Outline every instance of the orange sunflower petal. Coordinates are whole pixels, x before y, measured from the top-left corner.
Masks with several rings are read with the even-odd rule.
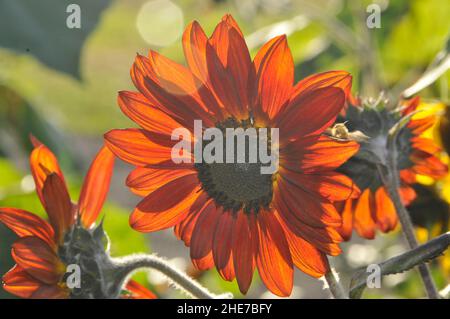
[[[290,230],[295,234],[303,238],[325,253],[334,256],[338,255],[342,252],[338,244],[342,241],[342,238],[335,227],[314,227],[304,222],[304,216],[294,211],[281,200],[277,201],[277,196],[274,200],[279,215]]]
[[[256,93],[259,98],[256,101],[257,105],[271,118],[278,114],[282,107],[286,105],[292,93],[294,76],[294,64],[292,55],[287,43],[287,36],[280,36],[271,40],[264,45],[255,57],[254,62],[256,73],[257,89]]]
[[[30,163],[31,171],[36,187],[36,191],[40,199],[43,206],[46,206],[42,193],[43,186],[48,174],[51,173],[56,173],[64,182],[64,177],[61,170],[57,159],[55,155],[43,144],[37,144],[38,146],[34,148],[30,155]]]
[[[296,99],[300,98],[303,93],[320,88],[330,87],[334,87],[341,88],[344,92],[347,97],[350,93],[352,82],[352,77],[349,72],[343,71],[328,71],[322,73],[314,74],[305,78],[297,83],[294,88],[292,95],[292,103],[294,103]]]
[[[179,224],[175,225],[174,230],[175,234],[179,239],[183,240],[186,246],[190,246],[193,230],[200,214],[204,208],[206,204],[210,201],[208,197],[209,195],[205,192],[201,192],[200,194],[189,209],[189,213]]]
[[[344,106],[345,100],[345,94],[342,89],[334,87],[325,87],[306,92],[297,99],[291,101],[284,111],[279,113],[279,116],[274,120],[276,124],[281,130],[280,134],[284,139],[297,138],[309,135],[314,135],[321,134],[324,130],[335,122],[337,116]]]
[[[217,210],[213,201],[209,201],[205,206],[200,214],[193,231],[191,241],[190,257],[197,268],[201,270],[205,270],[211,267],[214,263],[212,253],[213,238],[215,230],[219,217],[222,212],[221,210]]]
[[[373,219],[372,214],[373,210],[375,209],[370,189],[366,189],[358,200],[355,207],[354,220],[354,225],[355,229],[361,237],[368,239],[372,239],[375,237],[375,233],[376,225]]]
[[[125,290],[130,294],[125,297],[132,299],[156,299],[157,297],[156,295],[145,287],[134,280],[129,280],[125,287]]]
[[[278,182],[278,190],[276,190],[274,197],[274,203],[279,209],[281,214],[288,210],[293,214],[301,221],[313,227],[321,227],[332,226],[337,227],[341,225],[341,217],[337,212],[333,205],[322,198],[315,197],[303,189],[289,182],[290,177],[293,174],[283,174],[281,179]]]
[[[255,265],[255,258],[254,258],[257,247],[257,235],[255,238],[255,233],[256,229],[252,229],[251,225],[255,225],[255,223],[250,223],[249,219],[253,218],[242,213],[238,213],[236,218],[233,238],[232,249],[233,261],[237,282],[241,293],[246,294],[251,284]]]
[[[34,236],[38,237],[46,242],[49,246],[53,247],[55,246],[54,237],[54,231],[52,227],[46,221],[34,214],[20,209],[12,208],[0,208],[0,222],[2,223],[14,232],[17,236],[21,237]]]
[[[214,100],[210,92],[203,87],[203,83],[192,74],[188,69],[181,65],[172,61],[151,50],[149,58],[139,55],[136,58],[132,71],[132,77],[135,85],[141,93],[154,103],[158,108],[174,118],[178,122],[187,128],[192,128],[195,119],[200,119],[207,125],[213,125],[212,119],[208,114],[208,105],[213,105]]]
[[[404,104],[403,115],[407,115],[415,111],[420,104],[420,96],[416,96],[416,97],[406,100]]]
[[[248,86],[249,72],[253,71],[249,51],[241,32],[232,18],[228,15],[218,24],[209,41],[216,51],[218,57],[224,67],[224,71],[228,73],[228,78],[232,81],[238,92],[238,102],[236,111],[239,118],[243,118],[248,116]]]
[[[413,170],[409,169],[404,169],[400,171],[400,177],[401,181],[408,184],[412,184],[416,183],[416,175]]]
[[[342,218],[342,223],[341,227],[338,228],[339,234],[343,237],[344,241],[348,241],[351,239],[353,230],[353,218],[354,210],[353,203],[356,201],[353,199],[349,199],[343,202],[339,202],[335,203],[335,205],[337,209],[341,214]]]
[[[43,284],[29,275],[28,273],[19,266],[17,264],[2,277],[3,282],[3,289],[8,292],[14,295],[18,296],[22,298],[30,298],[35,291]]]
[[[86,176],[82,187],[78,204],[78,210],[80,214],[83,225],[88,228],[95,222],[103,206],[109,190],[111,178],[113,173],[114,161],[115,158],[113,154],[107,147],[103,146],[92,163]]]
[[[208,126],[215,124],[213,118],[209,116],[209,111],[215,111],[218,107],[217,101],[210,91],[201,80],[194,76],[190,70],[184,66],[173,61],[154,51],[150,51],[149,57],[153,71],[155,72],[158,82],[163,88],[174,94],[176,98],[185,104],[186,109],[181,110],[179,105],[172,109],[176,115],[181,115],[183,119],[192,114],[195,115],[195,119],[201,119]]]
[[[182,126],[170,116],[158,109],[153,105],[150,102],[143,94],[137,92],[121,91],[118,96],[118,104],[125,115],[144,129],[150,131],[171,136],[174,129],[181,127]]]
[[[112,130],[105,134],[106,144],[115,155],[121,159],[131,164],[138,166],[145,166],[148,164],[154,164],[165,161],[171,160],[171,149],[167,147],[164,147],[151,141],[143,130],[135,129],[125,129],[121,130],[117,129],[116,130]]]
[[[407,126],[412,132],[415,135],[419,135],[423,133],[432,127],[435,123],[438,117],[434,116],[429,116],[419,119],[415,119],[410,121]]]
[[[375,193],[375,198],[376,208],[374,214],[374,218],[380,230],[385,233],[395,229],[398,220],[396,210],[392,201],[387,193],[386,189],[384,187],[380,187]]]
[[[17,240],[13,245],[11,254],[16,263],[30,275],[35,279],[47,284],[55,284],[61,279],[63,272],[64,274],[63,266],[53,249],[48,246],[48,244],[38,237],[24,237]]]
[[[309,275],[316,278],[320,278],[328,272],[330,268],[329,267],[328,260],[325,254],[317,249],[316,247],[293,233],[287,228],[285,228],[285,232],[287,241],[288,242],[294,265],[300,269],[300,270]]]
[[[302,143],[296,141],[291,144],[289,153],[280,149],[280,165],[286,167],[291,170],[299,170],[302,172],[309,173],[327,171],[333,170],[339,167],[355,154],[359,151],[359,144],[354,141],[337,141],[325,136],[320,136],[317,142],[302,148],[297,148],[297,144]]]
[[[434,143],[433,140],[426,138],[416,136],[410,139],[413,148],[416,149],[420,150],[433,155],[439,154],[442,150],[439,146]]]
[[[198,182],[195,176],[188,175],[172,181],[151,193],[141,201],[133,212],[130,217],[130,224],[133,229],[142,232],[151,232],[171,227],[177,224],[186,217],[189,212],[189,208],[200,194]]]
[[[214,262],[219,273],[225,280],[232,281],[235,275],[234,272],[232,252],[233,228],[234,230],[235,219],[232,212],[227,211],[222,213],[217,222],[217,225],[214,233],[212,249],[213,253]]]
[[[208,78],[208,74],[206,61],[206,47],[208,39],[201,26],[197,21],[192,21],[186,28],[184,32],[182,40],[185,57],[188,65],[192,73],[200,79],[205,82]]]
[[[406,185],[402,185],[399,189],[399,191],[403,204],[407,206],[408,205],[415,199],[417,195],[414,189],[413,188]]]
[[[231,14],[226,14],[222,17],[222,21],[225,21],[228,25],[229,27],[233,29],[242,37],[244,37],[244,36],[240,28],[235,20],[232,16]]]
[[[196,174],[196,172],[192,170],[186,169],[172,170],[174,169],[159,169],[143,167],[138,167],[131,172],[128,176],[126,181],[126,185],[136,194],[141,196],[145,196],[164,185],[174,180],[184,176],[192,174]]]
[[[68,230],[75,220],[73,206],[69,194],[64,183],[58,175],[52,172],[45,181],[43,189],[43,197],[46,203],[46,211],[50,222],[55,232],[55,238],[56,242],[60,242],[62,239],[66,230]]]
[[[241,103],[237,84],[234,79],[231,72],[228,72],[226,67],[223,63],[218,55],[216,50],[209,41],[206,45],[206,57],[208,73],[209,85],[214,92],[217,99],[226,110],[232,115],[238,118],[243,118],[243,106]]]
[[[258,238],[259,246],[257,254],[256,262],[261,279],[269,290],[276,295],[283,297],[289,296],[292,290],[293,284],[293,264],[291,255],[285,234],[280,224],[272,212],[261,211],[257,216]]]
[[[330,171],[328,172],[322,172],[319,174],[302,174],[290,171],[282,176],[297,186],[308,192],[317,196],[321,199],[325,199],[331,201],[343,201],[352,198],[357,198],[360,194],[360,190],[350,178],[340,173]]]
[[[433,178],[438,179],[442,178],[446,176],[448,172],[448,166],[443,163],[440,159],[435,156],[431,155],[430,154],[416,149],[410,157],[414,164],[412,170],[417,174],[425,175]]]

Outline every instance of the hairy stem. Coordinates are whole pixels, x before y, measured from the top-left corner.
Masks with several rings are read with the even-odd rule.
[[[324,278],[332,295],[335,299],[347,299],[350,297],[348,297],[339,281],[334,269],[330,269],[325,275]]]
[[[401,128],[398,128],[397,131],[393,132],[388,141],[388,145],[387,165],[384,167],[379,166],[379,172],[390,197],[394,205],[405,237],[410,249],[416,249],[419,245],[415,235],[414,228],[409,213],[404,206],[399,193],[400,184],[399,173],[397,166],[397,160],[396,137]],[[429,268],[427,264],[420,264],[418,268],[428,296],[431,299],[439,299],[439,294],[434,282]]]
[[[179,288],[193,297],[200,299],[209,299],[230,297],[230,294],[220,295],[219,296],[215,295],[210,292],[196,281],[184,273],[170,265],[166,260],[154,255],[140,254],[113,259],[113,262],[116,267],[116,270],[120,272],[124,280],[137,270],[142,269],[154,269],[160,272],[166,276]]]

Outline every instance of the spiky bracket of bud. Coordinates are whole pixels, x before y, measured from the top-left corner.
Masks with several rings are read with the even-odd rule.
[[[155,269],[164,274],[178,288],[189,295],[196,298],[232,298],[231,294],[214,295],[196,281],[172,266],[165,260],[154,255],[137,254],[118,258],[111,257],[109,251],[110,243],[107,235],[103,228],[103,222],[91,229],[86,229],[78,221],[65,235],[63,243],[59,248],[58,254],[64,264],[69,265],[77,265],[80,270],[80,283],[78,287],[70,288],[70,297],[76,299],[115,299],[120,297],[124,286],[131,275],[136,271],[143,268]],[[63,281],[68,281],[70,274],[64,276]]]
[[[109,254],[109,239],[103,228],[103,221],[93,229],[85,229],[80,223],[76,223],[65,235],[63,244],[59,248],[58,254],[63,262],[67,265],[77,265],[80,269],[80,286],[71,289],[71,298],[89,298],[112,299],[119,297],[126,278],[126,274],[121,273],[113,261]]]

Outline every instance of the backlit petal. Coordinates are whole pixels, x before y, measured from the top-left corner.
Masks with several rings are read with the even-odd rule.
[[[190,207],[200,194],[198,181],[195,175],[188,175],[174,180],[168,183],[151,193],[140,202],[130,217],[130,224],[133,229],[142,232],[151,232],[171,227],[177,224],[187,216]]]
[[[128,298],[133,299],[157,299],[156,295],[145,287],[134,280],[129,280],[125,287],[124,286],[125,290],[130,294],[126,297]]]
[[[266,43],[257,54],[254,60],[254,64],[256,72],[257,84],[257,97],[256,102],[263,112],[267,113],[270,119],[274,117],[288,101],[292,93],[294,76],[294,64],[292,55],[288,46],[286,36],[279,36]]]
[[[164,185],[180,177],[192,174],[196,174],[196,171],[192,170],[184,169],[177,170],[169,169],[159,169],[143,167],[138,167],[131,172],[128,176],[126,181],[126,185],[131,188],[134,193],[141,196],[145,196]]]
[[[17,264],[2,277],[3,282],[3,289],[8,292],[19,297],[24,298],[30,298],[31,296],[43,283],[42,283],[35,279],[19,266]]]
[[[257,254],[256,262],[261,279],[269,290],[276,295],[284,297],[289,296],[292,290],[293,284],[293,264],[291,254],[289,248],[283,229],[272,212],[267,212],[263,211],[258,213],[257,219],[259,248]]]
[[[50,248],[46,242],[37,237],[24,237],[17,240],[13,245],[11,254],[16,263],[30,275],[35,279],[47,284],[55,284],[61,279],[62,275],[65,271],[61,262],[55,253],[52,248]]]
[[[199,270],[207,270],[211,265],[210,261],[213,261],[212,252],[213,238],[216,226],[222,211],[216,208],[214,201],[210,201],[203,209],[197,221],[192,234],[191,243],[190,256],[194,264]]]
[[[121,130],[117,129],[116,130],[112,130],[105,134],[106,144],[115,155],[121,159],[131,164],[138,166],[144,166],[147,164],[153,164],[171,160],[171,148],[165,147],[153,142],[146,136],[145,131],[137,129],[125,129]]]
[[[368,239],[373,239],[375,236],[376,225],[373,219],[372,214],[373,210],[377,208],[374,205],[373,195],[370,190],[371,189],[366,189],[358,200],[355,207],[354,220],[354,225],[355,229],[361,237]]]
[[[52,225],[55,232],[55,239],[58,244],[61,241],[65,233],[75,221],[73,206],[69,194],[66,189],[64,183],[57,174],[53,173],[46,178],[43,189],[43,197],[46,203],[46,211],[51,225]]]
[[[325,87],[306,92],[297,99],[291,101],[284,111],[275,119],[276,127],[280,127],[280,135],[284,140],[292,138],[301,138],[308,135],[316,135],[321,133],[335,122],[337,116],[344,106],[345,100],[345,94],[342,89],[334,87]]]
[[[113,173],[114,161],[115,158],[113,154],[107,147],[103,146],[92,163],[86,176],[82,187],[78,204],[78,209],[81,216],[81,220],[84,226],[88,228],[95,222],[103,206],[109,190],[111,178]]]
[[[30,154],[30,163],[31,171],[36,187],[36,191],[40,199],[43,206],[46,206],[42,193],[43,186],[48,174],[51,173],[56,173],[64,182],[64,177],[60,168],[58,161],[56,157],[46,146],[42,144],[38,144]]]
[[[15,233],[19,237],[35,236],[45,241],[48,245],[53,247],[55,246],[54,237],[54,231],[47,221],[46,221],[34,214],[20,209],[12,208],[0,208],[0,222],[1,222]]]
[[[121,91],[118,96],[118,103],[122,111],[126,115],[144,129],[158,133],[170,136],[174,129],[181,127],[181,125],[175,121],[172,117],[163,112],[150,103],[150,101],[143,95],[137,92]]]
[[[233,228],[234,230],[235,218],[232,212],[227,211],[222,213],[217,223],[213,238],[213,256],[216,267],[222,277],[226,280],[230,281],[234,279],[234,272],[232,252]]]
[[[255,252],[257,248],[257,237],[255,238],[254,234],[257,230],[252,230],[250,224],[254,225],[257,223],[250,223],[248,219],[253,218],[241,212],[237,214],[233,238],[233,245],[232,250],[235,273],[238,285],[241,293],[246,294],[252,281],[255,264]]]

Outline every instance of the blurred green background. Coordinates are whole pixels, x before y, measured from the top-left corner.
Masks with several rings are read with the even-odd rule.
[[[301,0],[132,0],[82,0],[0,0],[0,206],[13,206],[41,214],[43,210],[36,197],[27,162],[31,147],[27,135],[32,132],[56,153],[71,186],[72,198],[77,198],[82,179],[92,158],[102,143],[102,134],[111,128],[128,127],[131,123],[120,111],[116,103],[117,91],[133,89],[129,74],[136,52],[144,54],[151,48],[183,64],[181,37],[184,26],[192,20],[198,20],[209,35],[224,13],[231,13],[241,26],[253,55],[265,41],[276,35],[286,33],[295,60],[297,80],[315,72],[337,69],[349,70],[354,76],[353,93],[377,96],[381,89],[394,99],[422,75],[436,57],[448,51],[447,41],[450,29],[450,2],[446,0],[382,0],[376,1],[330,0],[305,1]],[[188,249],[175,240],[171,230],[145,235],[132,231],[128,224],[128,214],[138,200],[123,185],[129,167],[118,162],[108,202],[104,209],[106,229],[111,237],[113,255],[118,256],[134,252],[155,251],[195,276],[214,292],[228,290],[240,297],[236,284],[223,282],[214,270],[201,274],[194,271],[188,257]],[[333,259],[337,269],[344,270],[343,277],[347,281],[352,270],[371,262],[381,261],[406,249],[397,233],[379,236],[376,241],[364,241],[356,237],[344,246],[345,255]],[[417,297],[423,295],[417,273],[409,272],[386,278],[382,289],[367,291],[365,297]],[[297,272],[293,298],[315,298],[328,297],[320,282]],[[448,104],[450,72],[446,73],[420,94],[428,101],[441,100]],[[181,297],[179,293],[168,286],[163,278],[154,273],[138,275],[138,280],[149,285],[161,297]],[[0,225],[0,274],[5,273],[13,264],[10,258],[10,248],[15,236]],[[377,3],[381,11],[381,28],[366,28],[367,5]],[[65,20],[72,14],[65,11],[69,4],[78,4],[81,10],[81,29],[69,29]],[[259,282],[256,276],[248,297],[273,297]],[[437,262],[433,269],[440,287],[449,280]],[[0,288],[0,298],[12,297]]]

